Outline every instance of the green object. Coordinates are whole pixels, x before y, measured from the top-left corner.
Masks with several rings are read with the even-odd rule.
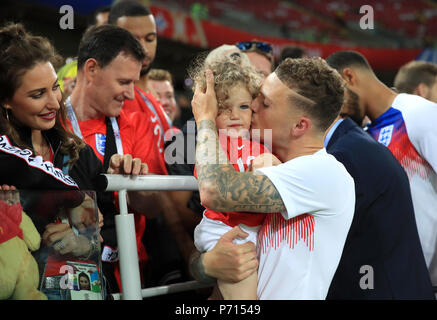
[[[204,19],[202,20],[208,19],[208,8],[200,3],[194,3],[191,8],[191,16],[196,19]]]

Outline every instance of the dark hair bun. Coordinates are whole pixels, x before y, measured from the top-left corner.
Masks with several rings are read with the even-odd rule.
[[[12,23],[8,24],[0,30],[0,47],[5,48],[6,48],[11,45],[11,43],[16,41],[20,41],[24,39],[26,35],[26,31],[23,25],[21,24],[15,24]]]

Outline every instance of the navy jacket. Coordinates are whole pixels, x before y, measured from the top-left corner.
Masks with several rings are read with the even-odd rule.
[[[347,118],[336,129],[327,145],[327,151],[340,161],[355,180],[356,198],[355,213],[340,262],[328,292],[327,299],[434,299],[431,282],[420,243],[413,208],[408,178],[402,167],[387,148],[377,142],[351,120]]]

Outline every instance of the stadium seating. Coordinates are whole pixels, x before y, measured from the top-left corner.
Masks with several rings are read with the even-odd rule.
[[[252,14],[259,24],[266,23],[277,26],[282,32],[281,36],[289,36],[294,38],[307,37],[302,40],[323,42],[323,38],[331,43],[338,43],[353,42],[353,36],[348,36],[348,29],[359,29],[359,22],[363,14],[359,12],[363,2],[359,0],[306,0],[284,1],[278,0],[262,1],[240,0],[161,0],[152,2],[157,5],[172,6],[189,13],[194,3],[199,3],[208,8],[209,18],[220,20],[226,12],[240,12],[246,14]],[[393,36],[415,39],[427,39],[437,40],[437,3],[430,0],[390,0],[384,1],[370,0],[365,3],[374,8],[375,28]]]

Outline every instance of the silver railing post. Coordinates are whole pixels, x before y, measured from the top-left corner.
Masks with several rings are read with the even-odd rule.
[[[141,285],[136,238],[134,215],[128,213],[127,202],[127,193],[126,189],[119,190],[119,200],[120,214],[115,216],[116,231],[119,254],[119,258],[121,282],[123,295],[122,296],[123,300],[142,300]]]
[[[186,176],[174,175],[170,176],[166,175],[148,175],[132,176],[122,175],[102,174],[99,178],[99,189],[107,191],[116,191],[124,189],[128,191],[164,191],[187,190],[194,191],[198,190],[198,184],[194,176]]]

